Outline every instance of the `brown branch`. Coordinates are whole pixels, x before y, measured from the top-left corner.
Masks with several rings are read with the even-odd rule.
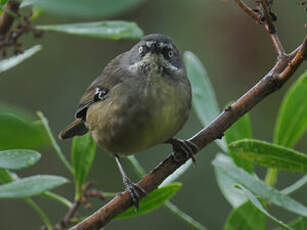
[[[305,39],[304,42],[298,46],[295,50],[292,51],[289,55],[290,60],[292,60],[296,55],[299,50],[301,50],[301,47],[306,45],[304,44],[306,41]],[[305,58],[306,60],[306,57]]]
[[[289,75],[291,76],[296,70],[301,63],[307,58],[307,35],[304,40],[296,54],[293,59],[289,62],[287,66],[279,76],[279,79],[282,81],[286,81]]]
[[[306,37],[293,59],[289,62],[285,59],[279,59],[273,68],[253,87],[226,110],[221,113],[213,122],[190,139],[189,140],[198,145],[201,150],[203,148],[214,140],[222,137],[224,132],[241,117],[267,96],[280,88],[292,75],[305,58],[307,51],[307,37]],[[84,230],[97,229],[104,226],[119,214],[131,206],[132,202],[128,193],[124,191],[122,194],[114,198],[108,203],[83,221],[70,229],[71,230]],[[175,159],[183,159],[180,163],[174,160],[173,156],[170,156],[162,162],[142,179],[139,183],[146,191],[150,192],[157,188],[164,180],[183,164],[184,164],[187,158],[181,156]]]
[[[14,21],[15,16],[19,10],[20,2],[21,1],[9,0],[5,5],[3,9],[3,12],[0,18],[0,39],[4,39],[5,36],[9,30],[12,25]]]

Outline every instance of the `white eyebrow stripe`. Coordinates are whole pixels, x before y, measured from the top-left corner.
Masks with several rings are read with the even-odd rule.
[[[163,59],[161,60],[163,60],[161,64],[162,64],[163,67],[175,73],[180,74],[183,72],[183,69],[181,69],[177,67],[167,60]],[[148,52],[141,60],[135,63],[128,66],[128,70],[133,73],[136,73],[140,67],[141,66],[144,64],[144,60],[148,59],[148,58],[150,55]]]
[[[163,48],[166,47],[171,49],[174,47],[172,45],[167,43],[161,42],[159,43],[159,47]]]
[[[152,41],[146,41],[146,43],[145,43],[148,48],[151,48],[152,44],[156,42]]]
[[[172,44],[161,42],[159,42],[158,45],[161,49],[162,48],[166,47],[172,49],[173,49],[173,48]],[[148,40],[150,41],[146,41],[145,44],[148,48],[152,48],[150,47],[155,43],[157,42],[153,40]]]

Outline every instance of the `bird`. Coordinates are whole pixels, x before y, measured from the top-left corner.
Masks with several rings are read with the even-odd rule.
[[[194,154],[197,150],[197,146],[188,140],[184,140],[174,137],[187,121],[191,109],[192,99],[191,85],[180,52],[170,37],[160,34],[150,34],[145,36],[128,51],[118,55],[108,63],[102,72],[90,85],[85,91],[81,99],[75,114],[75,120],[61,131],[58,136],[61,140],[83,135],[90,132],[93,138],[103,151],[110,153],[115,159],[121,174],[125,188],[129,193],[133,203],[138,209],[140,196],[148,194],[143,188],[129,179],[120,162],[120,156],[126,156],[137,153],[163,143],[171,144],[174,152],[182,152],[195,161]]]

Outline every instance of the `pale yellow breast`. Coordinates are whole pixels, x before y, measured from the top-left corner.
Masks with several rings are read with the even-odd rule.
[[[168,79],[160,78],[150,82],[150,84],[143,84],[143,82],[133,82],[133,84],[124,84],[113,91],[106,100],[92,105],[88,110],[87,123],[94,138],[104,150],[112,153],[123,154],[133,154],[151,147],[154,145],[165,142],[176,134],[181,129],[189,114],[191,98],[190,94],[189,87],[181,82],[174,82]]]

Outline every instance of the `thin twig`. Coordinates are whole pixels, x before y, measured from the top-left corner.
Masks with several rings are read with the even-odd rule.
[[[256,22],[259,22],[261,18],[261,16],[252,9],[246,4],[242,1],[244,0],[235,0],[236,2],[240,7],[240,8],[253,18]]]
[[[270,33],[270,37],[277,52],[279,57],[283,57],[286,56],[286,53],[282,44],[277,33]]]
[[[68,226],[72,224],[72,220],[76,215],[78,210],[82,203],[86,208],[87,208],[91,206],[88,200],[89,197],[93,198],[97,198],[101,200],[105,200],[105,197],[102,192],[99,191],[94,189],[95,190],[90,190],[91,188],[94,184],[93,182],[89,182],[85,183],[82,189],[82,193],[80,199],[76,199],[72,204],[70,204],[69,208],[63,219],[53,228],[56,230],[63,230],[67,228]]]
[[[78,200],[74,202],[72,206],[67,213],[64,218],[64,220],[63,220],[65,225],[68,226],[70,224],[70,220],[73,218],[77,211],[81,203],[81,202],[82,201]]]
[[[273,23],[269,6],[267,4],[266,0],[259,0],[262,6],[263,13],[265,18],[264,25],[265,29],[269,32],[270,39],[272,40],[274,47],[276,50],[280,58],[281,57],[282,58],[286,56],[285,50],[281,42],[277,33],[276,34],[276,29]],[[239,7],[249,15],[258,23],[261,21],[262,15],[254,11],[241,0],[235,0]]]
[[[260,3],[262,7],[264,16],[265,18],[265,24],[264,22],[265,27],[269,34],[275,48],[277,52],[280,57],[285,56],[285,51],[283,46],[280,40],[273,22],[269,5],[268,4],[267,0],[260,0]]]
[[[17,14],[21,1],[19,1],[9,0],[5,5],[3,9],[3,12],[0,19],[0,39],[3,39],[5,36],[7,32],[8,32],[14,21],[14,14]]]
[[[262,7],[263,12],[265,19],[268,32],[272,34],[276,33],[276,30],[274,25],[272,19],[270,12],[270,6],[269,8],[267,0],[259,0],[260,3]]]
[[[245,94],[229,107],[228,111],[223,111],[213,122],[190,139],[188,139],[202,149],[214,140],[222,137],[224,132],[241,117],[253,108],[253,107],[270,94],[277,90],[292,76],[294,72],[304,59],[306,52],[307,43],[305,38],[304,42],[294,58],[290,63],[284,59],[278,59],[274,67],[253,87]],[[70,230],[84,230],[97,229],[104,226],[120,213],[124,211],[133,204],[127,190],[114,198],[104,206],[80,223],[71,228]],[[148,192],[150,192],[157,188],[160,183],[170,175],[188,159],[183,156],[176,159],[183,159],[179,162],[174,160],[174,156],[170,156],[162,162],[142,179],[138,184],[144,188]]]

